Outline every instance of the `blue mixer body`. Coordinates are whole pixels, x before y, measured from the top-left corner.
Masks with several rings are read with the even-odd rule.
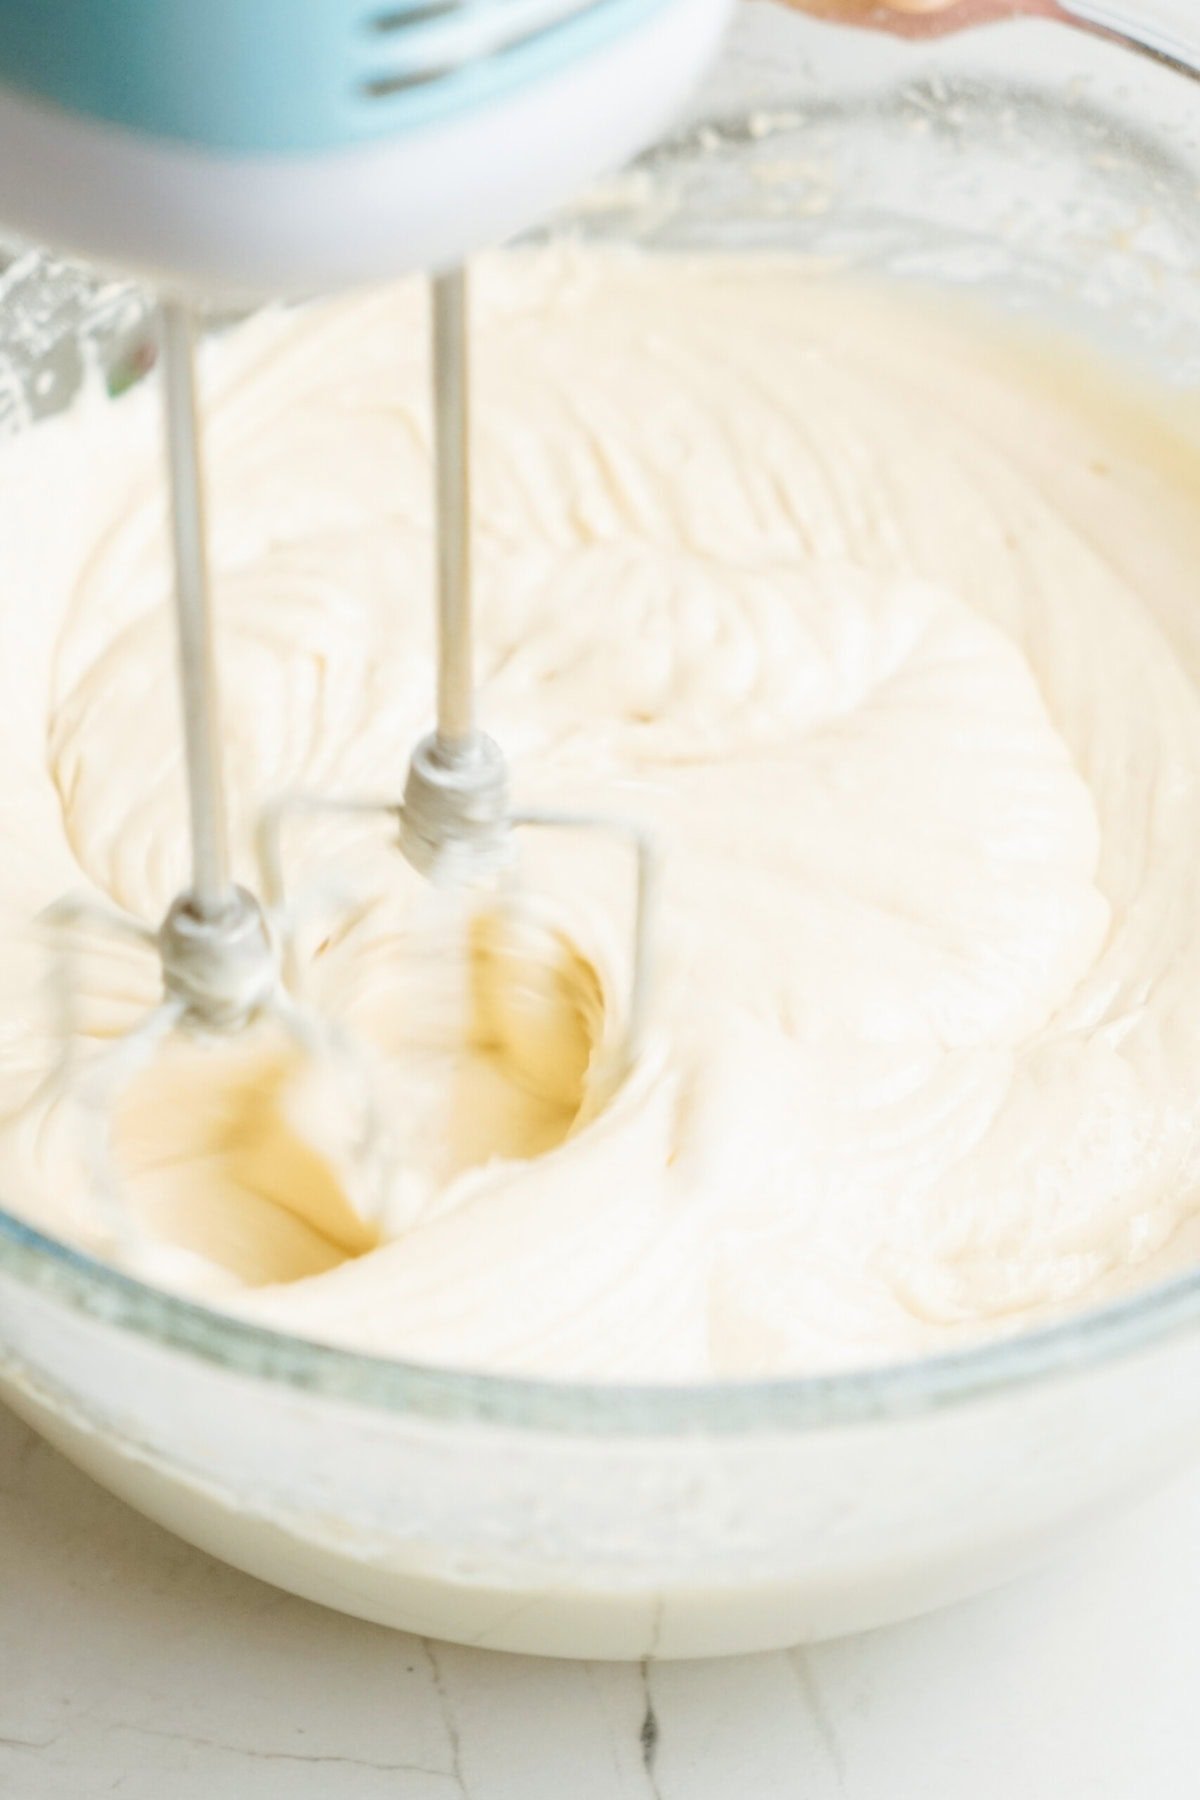
[[[0,83],[82,115],[138,132],[219,152],[265,154],[323,151],[425,126],[550,76],[645,20],[664,0],[174,0],[0,0]]]

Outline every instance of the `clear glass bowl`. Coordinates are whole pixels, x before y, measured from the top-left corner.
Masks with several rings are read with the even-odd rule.
[[[604,1387],[487,1377],[375,1359],[263,1331],[138,1284],[0,1213],[0,1393],[88,1472],[182,1536],[279,1585],[367,1618],[489,1647],[592,1657],[695,1656],[764,1648],[854,1630],[918,1612],[1003,1579],[1185,1461],[1200,1444],[1200,1272],[1062,1324],[959,1354],[841,1376],[688,1388]],[[1006,309],[1047,315],[1190,388],[1200,380],[1200,91],[1185,74],[1059,25],[1028,21],[917,48],[809,23],[762,0],[746,6],[695,124],[555,227],[659,247],[786,247],[911,279],[984,288]],[[0,304],[0,422],[22,431],[69,398],[85,369],[100,363],[114,395],[144,367],[145,301],[129,289],[87,286],[75,272],[29,254],[9,268]]]

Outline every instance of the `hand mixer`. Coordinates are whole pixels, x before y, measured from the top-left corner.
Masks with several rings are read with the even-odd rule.
[[[161,1004],[88,1066],[86,1091],[94,1124],[89,1166],[119,1248],[133,1231],[109,1150],[110,1123],[120,1089],[169,1033],[182,1027],[220,1038],[269,1014],[303,1045],[356,1075],[354,1046],[289,994],[281,971],[282,823],[295,810],[385,811],[397,819],[401,849],[423,874],[469,881],[503,863],[514,825],[608,828],[609,821],[571,815],[512,815],[501,752],[475,725],[471,649],[466,285],[459,258],[540,218],[589,177],[623,160],[662,129],[714,49],[731,0],[202,0],[55,0],[54,5],[0,0],[0,216],[8,226],[154,282],[163,294],[160,329],[192,875],[158,928],[88,903],[63,902],[59,922],[98,921],[157,950],[164,984]],[[226,821],[190,297],[255,298],[323,289],[414,269],[447,270],[432,282],[439,646],[437,728],[414,752],[403,799],[292,795],[273,810],[262,832],[268,904],[232,880]],[[638,1031],[646,984],[650,851],[640,832],[630,835],[638,867],[627,1034]],[[378,1111],[364,1097],[360,1155],[378,1145]]]
[[[155,946],[163,970],[163,1003],[103,1059],[92,1088],[103,1121],[119,1086],[168,1032],[182,1025],[225,1035],[270,1012],[301,1042],[354,1070],[353,1047],[290,996],[281,974],[282,830],[290,812],[320,810],[382,811],[396,818],[401,849],[421,872],[469,880],[501,864],[516,824],[614,829],[608,819],[511,813],[502,755],[475,725],[470,648],[469,505],[465,279],[452,266],[472,249],[535,221],[593,174],[622,160],[664,126],[712,52],[731,0],[203,0],[0,0],[0,216],[10,227],[154,281],[165,294],[161,330],[192,859],[191,881],[157,929],[110,914],[107,923]],[[419,268],[438,270],[433,289],[439,596],[438,728],[414,753],[403,798],[303,795],[282,800],[262,827],[266,904],[231,880],[225,818],[191,323],[184,296],[251,297],[306,292]],[[645,1001],[651,851],[636,828],[621,823],[638,857],[626,1043],[635,1041]],[[1106,35],[1125,36],[1108,4],[1073,0],[1050,12]],[[118,1199],[103,1126],[92,1158],[97,1190]],[[363,1155],[377,1135],[369,1101],[363,1119]],[[1016,1],[1002,11],[1047,11],[1041,0]],[[124,1230],[124,1208],[113,1205],[114,1232]]]

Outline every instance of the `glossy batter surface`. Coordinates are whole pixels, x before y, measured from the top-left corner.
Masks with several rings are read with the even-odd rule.
[[[653,1010],[644,1055],[613,1093],[628,977],[631,870],[624,845],[568,835],[523,839],[516,913],[471,908],[421,885],[374,823],[302,825],[288,839],[308,992],[369,1046],[399,1171],[381,1231],[344,1164],[336,1094],[266,1029],[229,1050],[176,1042],[132,1085],[115,1128],[141,1244],[133,1265],[292,1331],[451,1365],[631,1379],[799,1371],[926,1352],[1125,1290],[1191,1258],[1200,1077],[1200,706],[1192,679],[1200,540],[1198,465],[1174,426],[1102,368],[921,300],[848,286],[792,263],[546,252],[485,267],[476,294],[480,667],[485,723],[508,751],[521,804],[613,813],[654,827],[663,853]],[[155,398],[146,390],[113,407],[86,404],[0,455],[0,806],[7,947],[0,959],[0,1182],[18,1211],[105,1254],[114,1244],[80,1160],[79,1108],[47,1075],[54,1035],[27,921],[65,891],[89,890],[155,922],[186,873]],[[263,801],[292,787],[400,795],[410,744],[428,725],[433,680],[424,294],[412,287],[251,323],[216,349],[206,369],[213,553],[241,877],[256,882],[251,826]],[[157,997],[154,958],[76,932],[82,1058]]]

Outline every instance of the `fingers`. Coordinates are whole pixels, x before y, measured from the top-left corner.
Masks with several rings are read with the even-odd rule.
[[[910,37],[926,37],[946,34],[973,26],[1015,17],[1055,17],[1059,11],[1056,0],[790,0],[812,15],[823,19],[888,31]]]

